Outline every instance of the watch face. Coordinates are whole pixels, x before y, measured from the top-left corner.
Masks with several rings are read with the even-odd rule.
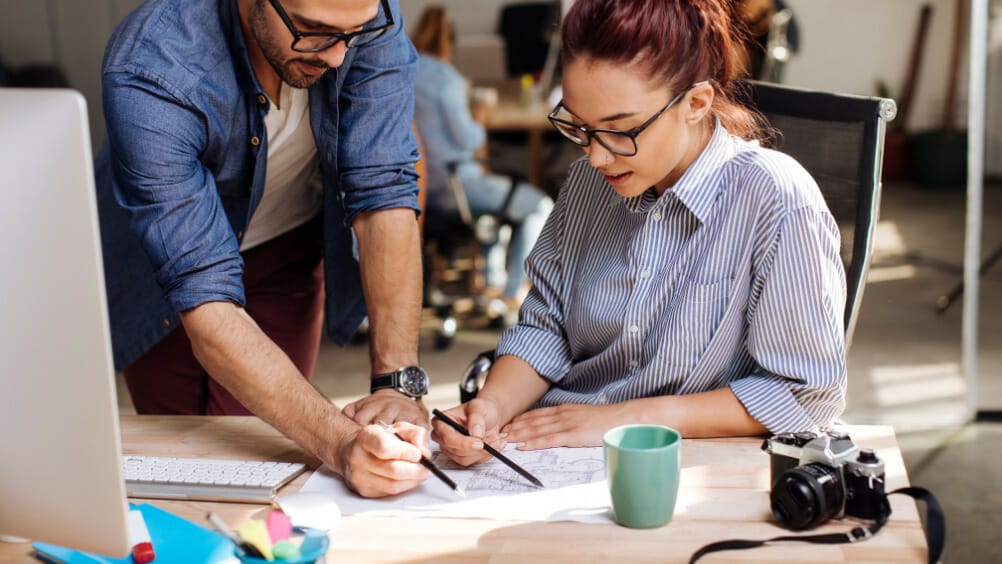
[[[425,395],[428,390],[428,375],[420,366],[408,366],[400,370],[399,382],[400,388],[407,394],[413,397],[419,397]]]

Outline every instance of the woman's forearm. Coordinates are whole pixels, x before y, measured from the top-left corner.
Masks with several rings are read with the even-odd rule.
[[[751,416],[729,387],[718,389],[694,394],[665,396],[640,399],[625,403],[635,405],[639,420],[646,423],[667,425],[679,431],[686,438],[696,438],[761,435],[769,431]]]
[[[520,358],[514,356],[506,355],[498,358],[489,373],[484,387],[478,395],[479,398],[493,400],[499,408],[499,421],[502,426],[513,418],[529,409],[550,388],[550,383],[539,375],[530,365]]]

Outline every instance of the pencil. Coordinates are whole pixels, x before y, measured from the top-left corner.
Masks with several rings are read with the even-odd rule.
[[[458,495],[465,498],[466,496],[465,491],[432,461],[422,454],[419,462],[440,480],[448,486]],[[407,442],[403,437],[394,431],[390,425],[380,422],[379,424],[386,430],[402,441]]]
[[[238,547],[241,553],[256,558],[264,558],[264,554],[252,544],[244,540],[223,521],[218,515],[213,512],[209,512],[206,517],[217,529],[220,533]]]
[[[543,488],[544,486],[541,481],[490,445],[483,441],[484,450],[524,477],[537,487]],[[466,428],[437,409],[433,409],[433,415],[457,431],[466,436],[471,436],[469,432]]]

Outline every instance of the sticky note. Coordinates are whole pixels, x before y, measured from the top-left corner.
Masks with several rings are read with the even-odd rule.
[[[267,516],[267,530],[272,544],[289,538],[292,530],[291,518],[283,512],[278,510],[271,510]]]
[[[299,560],[301,557],[301,553],[299,548],[295,544],[288,540],[279,540],[273,547],[273,553],[276,560],[283,560],[290,561]]]
[[[252,520],[245,523],[239,527],[238,533],[242,539],[251,544],[260,551],[267,561],[274,561],[274,556],[272,550],[272,545],[265,523],[259,520]]]

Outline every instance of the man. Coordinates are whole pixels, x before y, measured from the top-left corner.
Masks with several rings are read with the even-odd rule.
[[[111,37],[102,68],[108,143],[96,161],[103,244],[115,356],[139,413],[222,414],[255,413],[321,459],[363,496],[391,495],[413,487],[429,475],[418,461],[427,441],[428,413],[420,400],[428,379],[417,363],[421,284],[415,163],[418,151],[411,129],[416,56],[403,31],[396,0],[149,0],[128,17]],[[373,394],[347,407],[344,414],[309,384],[325,315],[330,334],[343,345],[367,313],[370,321]],[[371,423],[392,423],[407,443]]]

